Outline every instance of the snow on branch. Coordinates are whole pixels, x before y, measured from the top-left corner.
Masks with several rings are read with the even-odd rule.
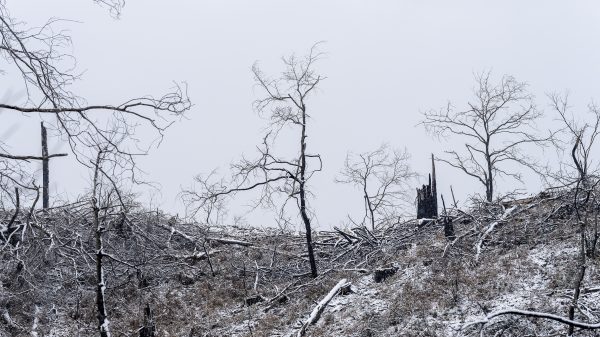
[[[555,321],[575,327],[582,329],[600,329],[600,322],[596,323],[589,323],[574,321],[564,317],[552,314],[547,313],[515,309],[507,309],[493,312],[484,318],[483,319],[467,323],[462,327],[462,331],[472,326],[480,324],[486,324],[490,322],[493,318],[504,315],[518,315],[522,316],[538,318],[547,319]]]

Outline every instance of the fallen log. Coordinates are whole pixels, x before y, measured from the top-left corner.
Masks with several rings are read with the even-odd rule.
[[[253,244],[250,242],[245,241],[228,239],[220,238],[206,238],[206,241],[213,241],[218,242],[224,244],[228,244],[244,246],[250,246]]]
[[[463,325],[461,330],[465,330],[472,326],[489,323],[493,318],[503,315],[516,315],[552,320],[563,324],[570,325],[577,328],[584,329],[600,329],[600,322],[596,323],[590,323],[571,320],[565,317],[547,313],[515,309],[506,309],[491,313],[484,318],[476,321],[469,322]]]
[[[331,290],[317,305],[313,310],[310,315],[306,322],[302,325],[297,335],[299,337],[304,336],[308,327],[309,326],[316,323],[320,317],[322,313],[331,300],[342,290],[349,287],[350,283],[345,279],[341,279]]]
[[[476,245],[476,250],[475,261],[478,262],[480,257],[482,246],[485,240],[495,228],[496,226],[505,221],[509,217],[513,214],[518,207],[517,206],[513,206],[505,211],[503,215],[500,218],[500,219],[491,223],[486,230],[481,236]]]

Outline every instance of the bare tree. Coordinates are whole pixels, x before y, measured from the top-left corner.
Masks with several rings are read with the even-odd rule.
[[[424,119],[421,123],[432,135],[445,137],[452,135],[460,137],[465,140],[465,148],[461,151],[445,151],[447,158],[437,158],[480,182],[485,188],[487,202],[493,200],[497,176],[503,176],[522,181],[522,175],[514,169],[514,164],[532,169],[539,173],[540,167],[534,158],[528,155],[522,148],[528,144],[542,146],[553,140],[554,133],[549,132],[548,136],[537,136],[536,123],[542,116],[542,112],[536,109],[532,95],[527,92],[527,83],[519,82],[511,76],[503,76],[498,83],[492,83],[490,71],[475,75],[476,85],[474,89],[474,100],[468,103],[467,110],[456,111],[450,103],[444,110],[424,112]]]
[[[571,160],[569,162],[561,162],[558,172],[550,172],[547,176],[559,183],[566,186],[576,184],[579,180],[585,185],[589,185],[595,177],[597,180],[600,167],[600,162],[593,159],[592,154],[597,146],[596,140],[600,135],[600,108],[592,102],[588,106],[587,113],[577,113],[578,120],[570,110],[568,95],[550,94],[551,106],[556,113],[562,126],[561,132],[566,138],[563,142],[567,144],[567,149],[572,150],[570,154]]]
[[[8,230],[0,229],[0,282],[12,280],[10,285],[1,289],[0,299],[16,322],[26,322],[31,319],[31,306],[39,307],[64,305],[74,310],[74,317],[80,317],[79,300],[86,307],[95,307],[97,322],[84,322],[87,335],[109,336],[111,331],[122,332],[122,323],[117,318],[109,324],[110,309],[120,306],[123,300],[119,293],[123,285],[134,285],[142,296],[148,284],[190,270],[196,262],[203,247],[200,241],[199,229],[195,228],[191,233],[175,222],[167,222],[167,216],[144,210],[127,190],[136,172],[127,163],[127,155],[111,150],[111,146],[98,140],[95,159],[89,163],[91,175],[91,187],[89,193],[74,203],[36,211],[35,206],[37,199],[30,205],[19,204],[18,191],[15,195],[15,211]],[[115,136],[109,140],[118,145],[126,139],[126,135]],[[77,307],[73,309],[73,303],[66,303],[64,298],[77,299]],[[3,219],[7,212],[0,212]],[[14,294],[29,294],[18,297]]]
[[[201,184],[199,191],[192,189],[183,192],[184,201],[191,208],[198,209],[217,202],[224,197],[251,190],[260,190],[260,196],[257,205],[273,205],[278,196],[285,197],[281,207],[285,208],[291,201],[295,203],[306,232],[306,242],[312,276],[317,277],[317,267],[313,250],[311,219],[308,207],[308,183],[313,174],[322,170],[321,156],[307,151],[307,129],[309,117],[307,100],[324,78],[315,71],[314,66],[321,55],[316,44],[305,57],[299,58],[294,55],[282,58],[286,68],[278,78],[266,77],[256,63],[252,69],[257,86],[264,92],[265,96],[255,101],[254,106],[258,112],[267,114],[270,121],[270,129],[264,138],[262,144],[258,146],[259,156],[255,159],[244,158],[239,162],[232,165],[233,176],[231,180],[209,185]],[[298,148],[296,156],[289,158],[275,154],[271,149],[281,130],[288,127],[297,131]],[[201,176],[195,180],[199,182],[205,181]]]
[[[362,223],[369,222],[373,231],[378,224],[384,223],[398,216],[397,212],[403,203],[408,203],[410,198],[408,194],[411,180],[417,176],[408,163],[410,156],[406,151],[390,150],[388,144],[383,144],[374,151],[356,154],[348,153],[344,163],[344,167],[336,181],[340,183],[350,184],[361,189],[365,208]]]
[[[590,257],[596,257],[596,249],[600,236],[598,232],[598,213],[600,198],[597,191],[592,187],[597,185],[600,180],[600,162],[592,156],[599,151],[597,140],[600,135],[600,108],[594,103],[588,104],[587,113],[577,113],[578,118],[572,113],[568,101],[568,95],[549,94],[551,104],[558,117],[558,119],[563,126],[561,130],[564,138],[563,142],[570,151],[570,160],[566,162],[561,161],[558,170],[554,171],[548,170],[546,176],[551,183],[557,184],[561,187],[575,187],[577,194],[586,196],[582,201],[574,200],[574,206],[577,211],[576,214],[580,217],[579,208],[589,209],[584,214],[583,219],[577,219],[583,227],[582,232],[586,237],[586,254]],[[595,216],[594,222],[590,220],[589,216]],[[586,226],[590,223],[594,224],[590,227]]]
[[[14,153],[11,144],[0,142],[0,201],[3,212],[5,201],[22,210],[15,222],[19,227],[13,234],[20,240],[12,245],[10,239],[0,245],[2,278],[19,280],[3,290],[12,295],[3,299],[14,297],[16,293],[28,294],[32,298],[19,297],[24,309],[35,298],[36,307],[61,298],[57,289],[83,294],[95,293],[98,322],[95,329],[103,337],[110,336],[107,315],[107,278],[104,272],[106,264],[110,265],[110,278],[116,283],[131,279],[131,275],[142,275],[157,266],[154,262],[149,266],[148,260],[159,261],[166,250],[173,252],[171,238],[176,233],[170,230],[148,230],[148,218],[143,214],[129,215],[132,209],[139,208],[131,196],[123,193],[124,182],[140,183],[136,157],[148,153],[151,147],[160,143],[167,128],[191,107],[184,84],[175,84],[171,90],[156,97],[148,95],[127,99],[120,103],[88,104],[86,100],[71,91],[72,84],[81,78],[75,69],[75,58],[68,53],[72,41],[64,28],[66,21],[51,19],[40,27],[31,27],[11,16],[5,1],[0,0],[0,75],[11,73],[20,75],[27,99],[16,103],[8,100],[6,95],[0,99],[0,109],[5,117],[9,114],[30,117],[46,122],[49,135],[62,138],[69,146],[76,159],[93,172],[91,195],[71,204],[50,208],[44,213],[35,212],[35,207],[40,195],[30,164],[66,154],[49,154],[44,150],[41,156]],[[109,9],[114,16],[118,16],[124,4],[123,0],[93,0]],[[139,127],[147,127],[155,132],[154,140],[138,139],[135,133]],[[23,310],[20,319],[27,320],[27,310]],[[15,186],[21,197],[11,194]],[[28,193],[33,201],[24,200]]]
[[[573,221],[579,227],[580,241],[579,247],[578,270],[573,286],[574,293],[568,313],[568,319],[573,321],[575,317],[575,311],[577,307],[585,274],[587,257],[595,257],[596,247],[598,240],[598,193],[596,186],[600,181],[598,177],[598,166],[591,156],[596,144],[596,140],[600,133],[600,110],[593,102],[588,105],[588,120],[577,120],[571,112],[568,102],[568,95],[551,94],[549,97],[553,108],[556,112],[563,127],[562,131],[567,137],[566,143],[570,145],[571,164],[561,163],[558,172],[547,175],[565,186],[571,186],[575,183],[573,201],[574,217]],[[573,334],[575,325],[569,324],[568,333],[569,337]],[[582,117],[587,114],[578,114]],[[590,222],[594,225],[589,228]],[[594,220],[589,219],[593,216]]]
[[[0,64],[0,74],[4,74],[4,69],[20,75],[27,97],[21,104],[0,100],[0,109],[5,113],[18,114],[28,117],[37,116],[48,123],[49,131],[67,141],[72,152],[80,163],[90,167],[93,160],[93,153],[99,141],[108,145],[111,151],[116,151],[126,156],[130,166],[135,167],[135,156],[147,153],[150,147],[158,142],[141,143],[134,136],[137,127],[144,125],[156,131],[157,139],[161,139],[165,131],[177,117],[181,115],[191,107],[184,86],[176,84],[173,90],[158,97],[142,96],[126,100],[119,104],[89,104],[70,90],[71,85],[81,77],[75,70],[75,58],[67,53],[70,48],[71,40],[63,26],[66,22],[56,19],[50,19],[42,27],[30,27],[11,16],[4,1],[0,1],[0,49],[1,59],[5,61]],[[47,160],[50,156],[34,156],[11,153],[9,145],[0,143],[0,158],[2,166],[0,184],[5,183],[33,189],[30,171],[26,164],[30,162]],[[109,8],[113,14],[118,15],[125,3],[121,0],[94,0]],[[122,142],[118,145],[110,141],[115,134],[128,136],[129,141]],[[12,191],[12,186],[5,185],[6,189]]]
[[[218,171],[214,170],[206,175],[197,175],[194,179],[194,187],[186,191],[182,191],[180,195],[184,201],[186,208],[186,216],[192,219],[201,216],[201,221],[210,226],[222,224],[223,219],[226,214],[225,206],[226,202],[222,198],[218,198],[208,201],[204,200],[204,195],[208,195],[217,194],[226,189],[226,182],[221,178],[215,181]],[[202,191],[202,196],[195,192],[196,190]]]

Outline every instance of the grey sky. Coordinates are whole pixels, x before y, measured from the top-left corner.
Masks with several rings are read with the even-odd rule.
[[[181,186],[189,185],[194,175],[218,167],[225,175],[229,163],[244,153],[251,156],[266,124],[252,109],[251,103],[259,93],[255,92],[250,67],[257,59],[267,74],[275,74],[282,69],[279,57],[292,53],[303,54],[316,41],[326,41],[322,49],[327,54],[317,67],[327,79],[310,102],[309,149],[322,155],[325,171],[313,180],[315,198],[312,202],[320,227],[339,224],[348,213],[362,212],[361,195],[350,187],[333,184],[333,179],[340,169],[347,151],[374,150],[382,141],[399,148],[406,147],[413,156],[413,167],[422,173],[428,173],[429,153],[439,154],[454,143],[434,141],[418,126],[420,111],[442,107],[449,99],[460,109],[470,97],[474,72],[489,69],[498,77],[506,73],[528,82],[540,108],[548,110],[545,92],[570,90],[572,104],[581,111],[592,98],[600,99],[600,4],[596,1],[301,1],[264,0],[240,1],[128,0],[120,20],[112,20],[105,10],[86,0],[9,0],[7,5],[14,16],[32,24],[40,24],[51,16],[80,21],[63,25],[71,30],[79,70],[85,70],[83,78],[72,89],[91,103],[119,102],[129,97],[148,93],[159,94],[171,86],[171,81],[187,81],[194,106],[187,119],[176,124],[168,131],[162,146],[141,161],[149,179],[161,183],[163,196],[157,197],[167,211],[181,212],[182,207],[176,196]],[[52,178],[57,192],[74,194],[87,184],[87,174],[73,169],[70,160],[60,159],[53,162],[55,174]],[[474,182],[440,164],[438,185],[444,194],[452,183],[459,198],[482,188]],[[21,131],[11,136],[11,143],[24,151],[38,151],[38,120],[31,118],[20,122]],[[18,91],[20,83],[3,81],[0,89]],[[540,189],[537,180],[529,180],[531,191]],[[0,135],[13,124],[1,123]]]

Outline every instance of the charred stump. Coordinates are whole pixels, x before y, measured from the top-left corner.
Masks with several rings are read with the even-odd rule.
[[[456,237],[454,231],[452,220],[452,218],[448,216],[444,216],[442,221],[444,226],[444,231],[445,237],[449,240],[454,240]]]
[[[429,180],[428,185],[423,185],[421,189],[417,189],[417,219],[428,218],[437,218],[438,214],[436,181],[435,168],[434,158],[432,154],[431,161],[432,159],[432,172],[429,176]]]

